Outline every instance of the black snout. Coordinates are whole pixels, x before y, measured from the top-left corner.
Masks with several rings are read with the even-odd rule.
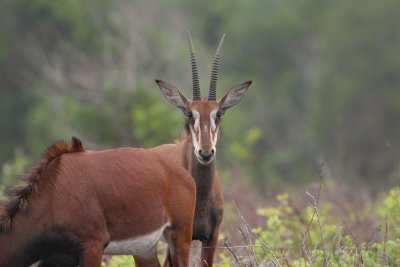
[[[204,161],[206,161],[211,160],[209,159],[213,156],[214,152],[214,149],[210,149],[212,150],[199,150],[199,154]]]

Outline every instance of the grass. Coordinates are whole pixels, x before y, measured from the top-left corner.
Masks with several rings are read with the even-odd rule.
[[[242,242],[239,247],[232,245],[227,249],[219,254],[220,262],[215,265],[220,267],[231,266],[384,266],[400,266],[400,187],[393,188],[388,194],[380,200],[362,206],[352,205],[350,201],[331,201],[327,200],[321,201],[323,190],[324,169],[321,165],[321,174],[319,186],[314,194],[306,191],[305,196],[306,207],[298,208],[298,202],[287,193],[276,195],[277,204],[269,207],[258,209],[257,213],[266,219],[263,227],[251,228],[236,205],[237,214],[242,222],[238,229],[242,236]],[[230,244],[225,239],[223,244]],[[342,197],[338,193],[336,197]],[[337,207],[341,205],[347,207]]]

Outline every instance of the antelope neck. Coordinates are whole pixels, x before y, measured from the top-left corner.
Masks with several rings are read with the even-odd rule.
[[[196,157],[194,153],[194,148],[192,142],[188,147],[190,151],[188,163],[189,164],[188,169],[190,173],[193,177],[196,183],[197,193],[197,201],[202,197],[208,196],[211,192],[212,186],[213,186],[216,166],[216,157],[208,165],[204,165],[199,162]]]

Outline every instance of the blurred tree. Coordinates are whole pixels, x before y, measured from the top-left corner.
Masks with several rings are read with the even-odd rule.
[[[256,81],[249,91],[245,103],[237,106],[234,116],[225,115],[223,125],[226,130],[223,142],[233,143],[236,150],[245,148],[243,141],[247,129],[254,125],[264,133],[250,153],[254,154],[252,163],[237,157],[237,160],[256,183],[266,188],[271,185],[281,186],[289,182],[307,181],[314,178],[316,157],[323,156],[332,168],[333,177],[345,181],[372,183],[376,181],[380,183],[382,178],[398,182],[398,152],[400,148],[399,123],[394,123],[399,114],[399,81],[396,75],[399,65],[399,34],[397,29],[400,7],[397,1],[390,0],[381,2],[368,1],[362,5],[345,1],[325,2],[312,0],[292,1],[268,1],[254,0],[249,2],[211,1],[182,1],[181,6],[191,16],[195,28],[201,33],[212,51],[221,32],[228,32],[223,57],[222,86],[231,85],[244,79],[252,79]],[[228,151],[224,151],[225,159],[233,155]]]
[[[153,80],[157,73],[166,73],[176,77],[178,73],[185,73],[180,66],[172,68],[162,62],[174,62],[180,55],[180,49],[171,50],[178,45],[184,46],[183,35],[176,40],[174,31],[168,32],[159,26],[179,24],[179,15],[172,19],[164,13],[163,7],[146,1],[111,3],[104,1],[71,1],[67,3],[50,1],[31,2],[22,0],[13,2],[6,1],[1,4],[2,25],[6,25],[0,33],[0,62],[2,71],[0,75],[0,94],[0,165],[12,159],[16,143],[36,161],[47,146],[61,139],[69,140],[73,134],[82,138],[88,148],[97,149],[120,146],[148,146],[170,141],[179,135],[180,121],[178,114],[171,111],[171,115],[165,118],[161,116],[170,106],[163,100]],[[152,15],[159,14],[160,23],[156,24]],[[181,36],[182,29],[176,27]]]
[[[13,159],[16,146],[21,147],[24,153],[35,161],[46,146],[60,139],[69,139],[72,134],[82,138],[89,149],[98,149],[121,146],[151,146],[171,142],[178,137],[182,115],[165,101],[154,83],[154,78],[159,78],[177,85],[190,97],[191,89],[190,65],[185,30],[191,29],[200,66],[200,77],[204,96],[207,88],[212,56],[222,33],[227,32],[217,92],[220,97],[233,85],[251,79],[254,83],[242,102],[222,118],[222,137],[219,146],[218,167],[225,173],[241,172],[262,190],[306,182],[315,178],[317,156],[326,159],[334,177],[341,181],[392,182],[399,181],[400,126],[397,119],[400,114],[400,81],[396,74],[400,66],[398,29],[400,5],[394,0],[376,2],[368,0],[362,4],[345,1],[326,2],[315,0],[275,0],[271,1],[251,0],[246,2],[177,0],[162,2],[147,0],[110,2],[106,1],[57,1],[45,0],[35,1],[20,0],[0,2],[0,165]]]
[[[381,2],[369,1],[361,8],[352,2],[330,3],[325,9],[318,28],[318,35],[321,52],[320,59],[323,64],[317,83],[313,88],[314,100],[308,113],[309,117],[308,123],[312,135],[311,140],[315,142],[320,151],[333,163],[335,177],[355,183],[366,183],[375,187],[383,184],[381,178],[393,183],[399,163],[396,154],[400,148],[400,112],[400,78],[397,74],[400,67],[399,49],[400,45],[400,32],[396,29],[400,22],[400,5],[398,1],[385,1]]]
[[[31,163],[31,160],[25,155],[23,153],[19,148],[15,149],[14,158],[10,161],[5,163],[2,167],[0,174],[0,184],[7,185],[7,186],[12,185],[15,183],[15,178],[24,173]],[[0,193],[0,199],[2,195],[3,194],[0,191]],[[2,188],[0,186],[0,190],[1,191]]]
[[[1,1],[0,6],[0,22],[2,26],[0,30],[0,130],[1,134],[0,149],[0,164],[13,157],[14,146],[17,144],[29,152],[33,152],[30,145],[27,141],[32,139],[41,140],[49,145],[49,139],[44,138],[43,134],[49,135],[48,128],[37,130],[36,121],[31,120],[34,115],[30,114],[43,110],[42,114],[47,115],[52,113],[51,109],[43,107],[48,101],[38,94],[38,85],[41,81],[40,69],[42,62],[46,60],[46,56],[50,56],[59,47],[67,44],[91,51],[97,46],[98,33],[93,24],[88,19],[86,2],[76,1],[68,1],[68,3],[49,1]],[[51,121],[48,117],[35,116],[38,120],[50,124],[57,122],[58,118],[53,116]],[[37,155],[37,147],[33,149]],[[28,128],[33,124],[34,128]],[[33,135],[28,134],[34,131]]]
[[[224,137],[222,142],[233,145],[223,146],[222,153],[224,162],[233,154],[225,148],[233,146],[237,152],[239,148],[248,150],[246,154],[253,154],[251,162],[237,157],[236,162],[244,168],[259,188],[265,189],[272,185],[283,186],[289,182],[307,181],[313,177],[311,169],[315,155],[307,145],[303,134],[310,88],[313,82],[314,60],[317,56],[315,40],[315,25],[321,5],[316,1],[255,1],[241,2],[219,1],[217,5],[210,1],[206,4],[185,1],[182,5],[193,17],[194,24],[203,32],[204,40],[210,40],[210,32],[213,33],[211,40],[217,39],[222,32],[228,32],[223,53],[223,61],[218,92],[222,94],[230,86],[247,79],[251,79],[255,81],[242,103],[223,117]],[[262,136],[250,150],[244,143],[247,130],[255,126],[263,132]],[[199,21],[207,21],[211,23],[198,25]],[[214,50],[215,42],[209,48]]]

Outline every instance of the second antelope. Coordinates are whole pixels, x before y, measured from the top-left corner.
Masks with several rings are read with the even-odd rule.
[[[157,257],[157,243],[163,236],[172,250],[172,266],[188,266],[189,254],[192,232],[195,203],[195,184],[191,176],[185,169],[155,153],[141,149],[125,148],[94,152],[85,151],[80,141],[74,137],[69,146],[62,142],[50,147],[39,164],[33,169],[32,173],[24,178],[28,185],[13,187],[10,200],[3,202],[0,206],[0,267],[26,267],[41,259],[40,266],[69,266],[98,267],[101,263],[103,252],[113,254],[117,252],[134,255],[136,266],[160,266]]]
[[[186,124],[181,134],[181,141],[177,144],[167,144],[150,149],[165,156],[189,170],[196,183],[197,190],[193,234],[192,240],[198,240],[202,241],[201,266],[213,266],[213,259],[218,239],[219,229],[223,215],[223,197],[218,174],[216,170],[216,146],[219,140],[221,118],[225,111],[240,102],[252,82],[248,81],[234,86],[220,99],[216,101],[216,94],[217,80],[221,51],[225,35],[223,35],[215,54],[212,67],[208,99],[201,99],[197,61],[189,32],[188,41],[190,49],[192,71],[193,93],[193,100],[189,100],[178,88],[168,83],[158,80],[156,82],[167,100],[173,105],[181,110],[187,118]]]

